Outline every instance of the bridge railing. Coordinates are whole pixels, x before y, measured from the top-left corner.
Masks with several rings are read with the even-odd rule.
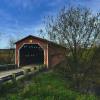
[[[35,66],[31,68],[27,68],[23,70],[23,68],[21,71],[15,72],[0,78],[0,84],[5,83],[3,82],[11,81],[19,79],[23,77],[25,77],[29,75],[33,75],[41,71],[47,70],[47,68],[46,67],[42,65],[42,67],[38,66]]]

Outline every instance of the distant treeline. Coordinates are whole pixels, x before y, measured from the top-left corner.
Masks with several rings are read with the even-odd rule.
[[[15,62],[15,49],[0,49],[0,65],[5,64],[14,64]]]
[[[6,53],[10,51],[15,51],[14,47],[13,49],[0,49],[0,53]]]

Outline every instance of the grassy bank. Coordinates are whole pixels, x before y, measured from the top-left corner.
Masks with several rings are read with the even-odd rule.
[[[82,94],[71,89],[70,90],[70,86],[71,82],[67,80],[64,80],[61,76],[57,74],[52,72],[53,71],[48,71],[50,72],[43,72],[33,77],[32,75],[32,77],[28,77],[24,79],[20,80],[16,83],[7,83],[2,86],[1,85],[0,94],[0,100],[98,100],[96,96],[87,94]]]

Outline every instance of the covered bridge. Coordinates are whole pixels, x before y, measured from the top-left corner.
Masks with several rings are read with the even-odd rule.
[[[65,59],[66,53],[66,48],[62,46],[52,42],[45,39],[44,39],[30,35],[20,40],[15,43],[16,44],[15,59],[15,63],[19,66],[17,67],[28,65],[44,64],[48,67],[52,67],[59,63],[63,60]]]

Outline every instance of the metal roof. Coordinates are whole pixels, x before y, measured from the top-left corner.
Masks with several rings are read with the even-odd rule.
[[[63,46],[58,44],[51,41],[49,41],[45,39],[31,35],[28,36],[22,39],[17,41],[16,43],[15,41],[15,44],[19,43],[25,40],[26,39],[31,38],[40,40],[49,44],[61,47],[66,49],[67,48]]]

